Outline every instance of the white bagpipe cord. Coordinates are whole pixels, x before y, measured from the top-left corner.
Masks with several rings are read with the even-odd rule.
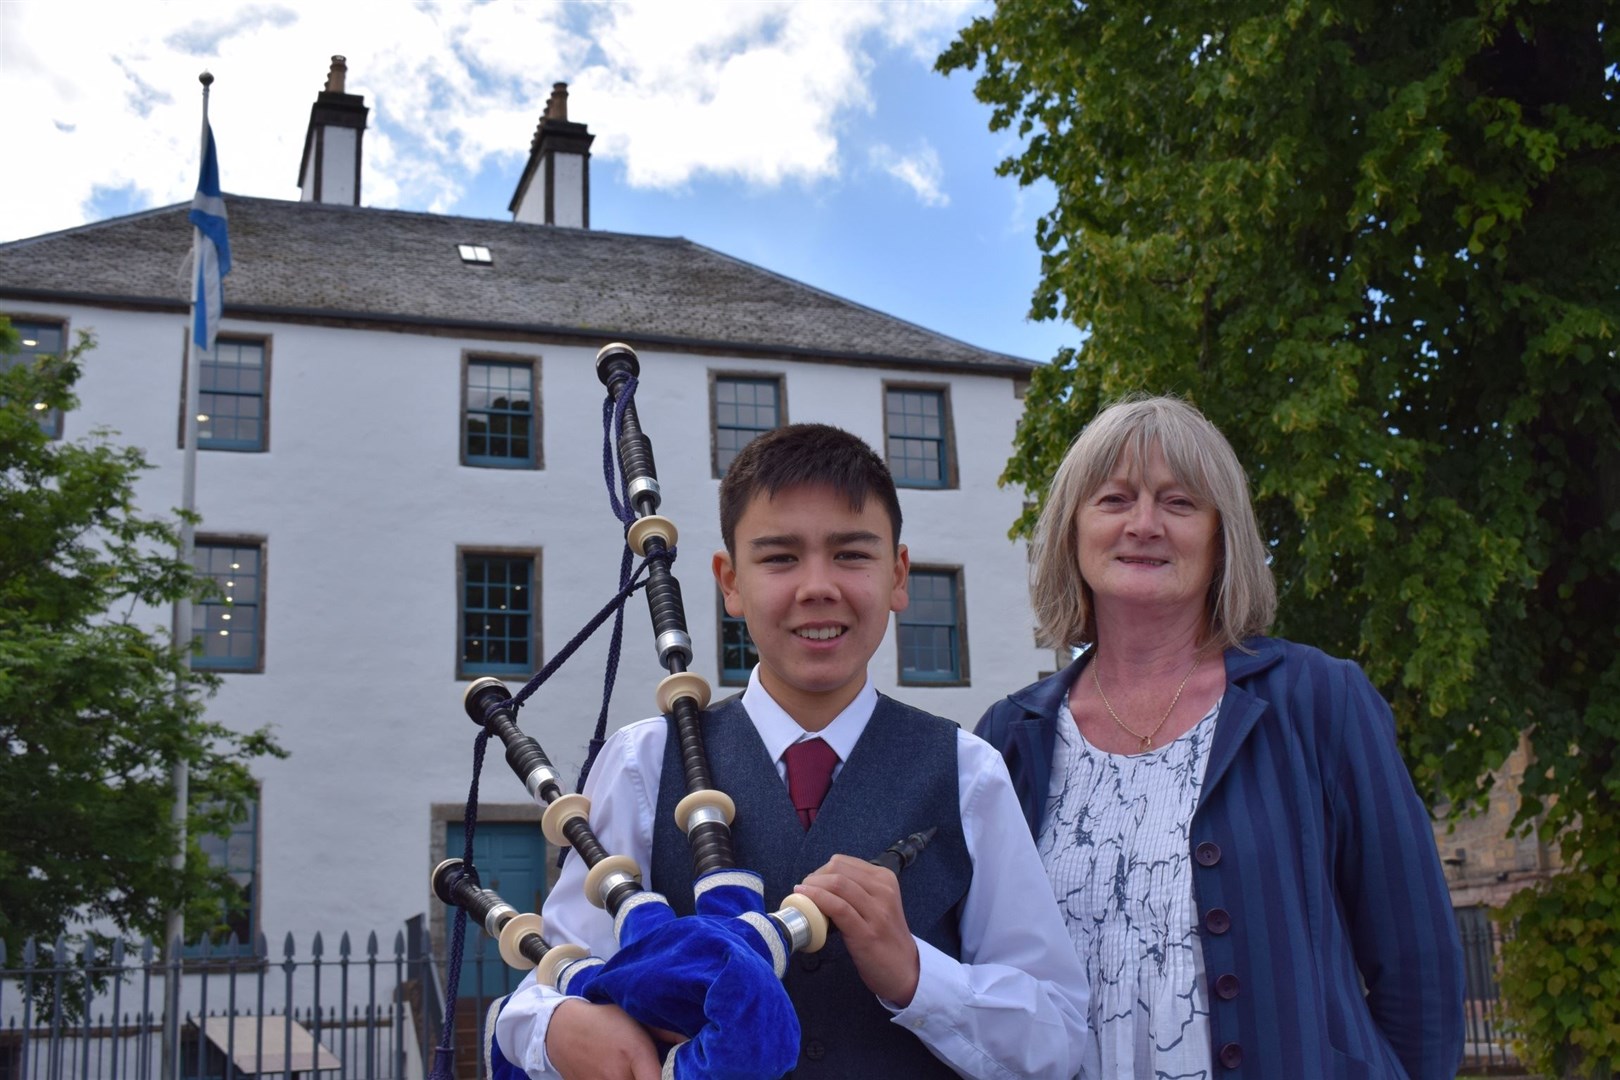
[[[502,959],[517,969],[537,968],[538,981],[595,1003],[612,1003],[646,1026],[674,1032],[686,1039],[665,1056],[664,1075],[689,1080],[768,1080],[790,1071],[798,1061],[800,1032],[795,1011],[781,982],[791,953],[821,949],[830,924],[807,898],[789,894],[780,911],[766,912],[761,875],[734,867],[730,826],[735,810],[732,800],[712,784],[700,723],[711,694],[705,679],[688,670],[693,656],[680,589],[671,569],[678,535],[673,522],[657,513],[662,499],[649,443],[633,404],[640,361],[628,345],[612,344],[597,353],[597,375],[608,391],[604,407],[604,474],[613,511],[625,528],[627,551],[618,595],[514,697],[497,678],[479,678],[468,687],[463,706],[480,731],[474,746],[474,775],[467,806],[464,858],[444,861],[433,873],[434,894],[457,909],[450,950],[445,1031],[433,1063],[432,1080],[450,1080],[450,1034],[466,919],[470,915],[499,943]],[[565,794],[542,747],[516,725],[516,710],[595,630],[639,588],[645,588],[660,662],[668,673],[657,687],[657,706],[672,721],[687,791],[674,812],[694,854],[694,915],[678,917],[663,895],[642,889],[640,867],[628,857],[606,853],[588,823],[589,802],[582,794]],[[605,961],[574,945],[549,945],[538,914],[520,914],[479,883],[471,856],[476,818],[478,775],[486,742],[492,735],[503,743],[508,763],[543,810],[542,829],[549,843],[573,850],[586,867],[586,899],[612,916],[618,950]],[[909,836],[872,861],[898,872],[916,858],[935,830]],[[510,1064],[491,1033],[487,1050],[494,1080],[525,1080],[520,1069]],[[593,757],[606,716],[618,655],[616,626]],[[644,559],[634,574],[628,574],[629,552]],[[489,1012],[491,1026],[504,998]]]

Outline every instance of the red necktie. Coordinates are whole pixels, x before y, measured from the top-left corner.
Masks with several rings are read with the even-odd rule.
[[[820,806],[831,784],[833,770],[839,760],[837,753],[821,738],[800,741],[789,746],[782,756],[786,769],[789,793],[803,827],[807,830],[815,820]]]

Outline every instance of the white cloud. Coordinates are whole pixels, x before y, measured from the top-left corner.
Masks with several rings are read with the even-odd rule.
[[[0,1],[0,99],[28,104],[0,114],[0,137],[12,153],[0,199],[0,239],[76,226],[94,216],[93,199],[116,191],[120,209],[185,202],[195,185],[202,67],[216,75],[210,103],[225,189],[236,193],[293,199],[307,117],[333,52],[347,55],[349,92],[363,94],[371,112],[364,148],[363,202],[438,211],[455,204],[472,176],[490,161],[509,163],[514,182],[553,81],[570,82],[571,117],[591,124],[596,157],[619,162],[632,186],[676,189],[701,176],[764,186],[825,183],[842,176],[841,143],[851,124],[874,108],[868,79],[879,60],[898,51],[908,63],[928,62],[974,6],[962,3],[688,3],[648,0],[603,5],[449,2],[434,4],[271,0],[230,9],[210,0],[143,0],[104,6],[94,0]],[[927,147],[884,165],[932,205],[942,204],[937,156]]]
[[[925,206],[942,207],[949,204],[949,196],[942,190],[943,170],[937,151],[924,139],[910,152],[901,154],[885,144],[874,145],[869,152],[870,164],[908,186]]]

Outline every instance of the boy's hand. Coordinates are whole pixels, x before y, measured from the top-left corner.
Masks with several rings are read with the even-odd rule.
[[[546,1052],[553,1068],[567,1080],[659,1080],[662,1071],[659,1058],[649,1031],[615,1005],[597,1005],[578,999],[571,999],[560,1004],[552,1014],[546,1037]]]
[[[898,878],[892,871],[846,855],[836,855],[794,890],[806,896],[837,926],[865,985],[877,996],[903,1009],[909,1005],[915,993],[920,973],[919,956],[901,905]]]

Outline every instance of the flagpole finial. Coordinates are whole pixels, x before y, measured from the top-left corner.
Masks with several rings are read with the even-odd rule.
[[[206,88],[210,87],[215,78],[209,71],[204,70],[198,77],[200,83]]]

